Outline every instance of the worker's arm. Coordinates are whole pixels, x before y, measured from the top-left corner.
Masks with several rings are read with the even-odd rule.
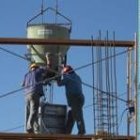
[[[24,77],[24,79],[22,83],[21,84],[22,87],[26,86],[25,85],[25,81],[27,73]]]
[[[68,74],[64,74],[62,80],[61,79],[57,80],[57,85],[60,86],[66,85],[66,83],[67,83],[69,78],[67,77],[69,77]]]

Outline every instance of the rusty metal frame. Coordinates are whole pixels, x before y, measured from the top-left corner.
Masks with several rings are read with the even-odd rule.
[[[85,46],[94,46],[107,47],[109,47],[107,46],[112,47],[110,46],[115,47],[113,46],[118,47],[134,47],[135,43],[135,41],[131,41],[117,40],[119,41],[115,40],[116,41],[112,40],[107,40],[109,41],[101,40],[92,40],[80,39],[82,40],[78,39],[71,39],[67,40],[59,39],[35,39],[29,38],[31,39],[27,38],[0,38],[0,44],[4,44],[9,45],[7,44],[16,45],[28,45],[26,44],[31,45],[63,45],[63,46],[67,45],[82,46],[80,47]]]
[[[135,140],[135,137],[131,136],[127,137],[129,136],[115,136],[111,137],[113,136],[99,135],[81,135],[83,136],[79,135],[72,135],[56,134],[37,134],[39,135],[35,134],[31,134],[19,133],[0,133],[0,139],[5,140],[25,140],[29,139],[36,140],[99,140],[99,139],[103,140],[107,140],[111,138],[113,140]]]

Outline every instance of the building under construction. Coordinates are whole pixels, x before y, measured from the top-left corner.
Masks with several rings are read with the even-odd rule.
[[[103,36],[101,31],[99,31],[96,37],[91,36],[91,39],[71,39],[72,25],[72,21],[58,10],[58,3],[56,2],[56,8],[48,7],[46,9],[42,0],[41,11],[30,19],[27,23],[26,29],[27,36],[22,38],[0,38],[0,44],[4,45],[26,45],[27,51],[23,59],[27,60],[27,66],[34,62],[43,67],[49,64],[54,75],[49,80],[49,84],[44,86],[44,91],[46,98],[41,100],[40,106],[38,114],[39,130],[38,134],[15,133],[11,133],[3,131],[0,134],[0,139],[19,139],[58,140],[76,140],[80,139],[85,140],[132,140],[136,139],[139,140],[139,127],[137,126],[139,118],[138,103],[139,102],[138,95],[138,87],[139,83],[138,74],[139,58],[138,54],[139,44],[137,40],[137,35],[135,35],[133,40],[117,40],[116,33],[113,32],[110,40],[110,32],[107,30]],[[86,68],[86,72],[90,73],[90,83],[82,81],[83,86],[89,88],[88,92],[90,92],[90,104],[86,104],[85,109],[89,107],[91,111],[87,110],[90,118],[89,120],[92,126],[92,133],[88,133],[84,135],[65,135],[65,125],[67,118],[68,107],[65,103],[59,104],[54,102],[55,91],[54,88],[56,85],[55,76],[61,75],[61,71],[62,65],[66,65],[69,61],[68,52],[74,46],[81,49],[84,48],[88,48],[90,53],[88,56],[88,61],[86,64],[74,69],[77,72]],[[45,17],[48,12],[55,13],[55,22],[44,21]],[[19,55],[8,50],[1,46],[1,50],[19,57]],[[120,134],[120,126],[126,125],[124,127],[126,134]],[[3,95],[0,97],[4,97],[24,89],[20,89]],[[126,87],[126,93],[120,93],[120,86]],[[62,21],[58,21],[59,17],[63,19]],[[41,21],[36,20],[41,17]],[[122,65],[122,61],[125,61],[124,65]]]

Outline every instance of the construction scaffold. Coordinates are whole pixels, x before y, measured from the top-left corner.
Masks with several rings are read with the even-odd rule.
[[[10,44],[11,45],[37,45],[35,44],[42,45],[63,45],[65,48],[65,45],[83,46],[88,47],[86,46],[92,47],[92,60],[91,65],[92,63],[93,77],[93,86],[92,84],[93,92],[93,105],[94,127],[94,132],[97,136],[101,136],[109,139],[134,139],[134,137],[129,137],[130,135],[130,124],[131,122],[130,120],[131,118],[129,113],[128,117],[128,124],[127,133],[128,137],[115,137],[113,136],[118,136],[118,131],[119,127],[118,120],[118,100],[125,102],[128,106],[128,109],[130,109],[129,107],[134,107],[135,103],[134,101],[134,97],[136,93],[135,85],[131,82],[134,80],[134,76],[132,75],[136,75],[136,65],[134,65],[134,63],[136,64],[136,41],[119,41],[115,40],[115,35],[113,39],[114,40],[109,40],[108,37],[108,32],[105,40],[101,40],[101,35],[99,32],[99,36],[97,40],[93,40],[93,38],[89,40],[75,40],[77,39],[63,40],[52,39],[48,40],[46,39],[12,38],[0,38],[0,44],[6,45]],[[128,61],[127,70],[127,85],[128,89],[127,94],[127,99],[125,100],[118,97],[117,86],[116,60],[116,56],[124,53],[128,53],[128,58],[127,63]],[[125,51],[117,53],[116,48],[125,48]],[[74,137],[71,137],[67,139],[71,139]],[[3,138],[5,137],[3,133]],[[83,139],[88,139],[84,137]],[[132,71],[132,67],[134,68]]]

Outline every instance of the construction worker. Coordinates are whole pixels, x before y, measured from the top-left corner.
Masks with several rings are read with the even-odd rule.
[[[25,89],[25,93],[26,109],[26,131],[29,133],[34,133],[38,132],[39,127],[38,122],[38,112],[40,97],[43,96],[43,86],[42,82],[43,78],[47,71],[46,69],[41,68],[36,64],[34,63],[30,65],[30,69],[28,73],[24,76],[24,80],[22,85]]]
[[[68,102],[68,106],[71,108],[68,113],[68,118],[66,126],[66,133],[69,134],[72,132],[72,128],[73,128],[75,122],[77,123],[78,133],[79,134],[85,134],[85,125],[83,117],[83,110],[82,110],[84,103],[84,96],[82,92],[82,84],[81,79],[75,72],[71,66],[68,65],[64,67],[62,71],[63,76],[63,80],[59,79],[57,81],[58,86],[65,86],[67,102]]]

